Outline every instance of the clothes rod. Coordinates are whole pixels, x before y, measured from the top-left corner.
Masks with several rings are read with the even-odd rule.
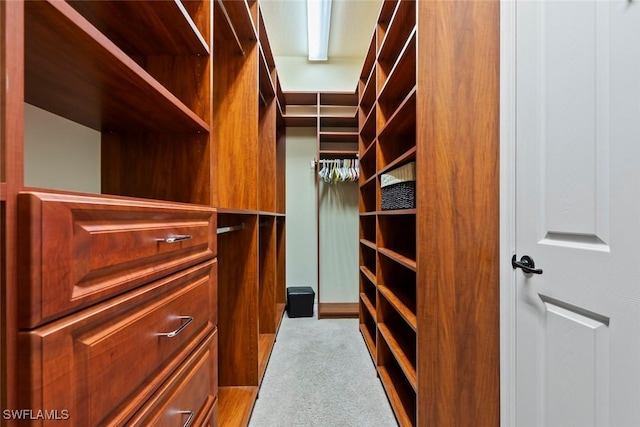
[[[246,224],[242,223],[240,224],[235,226],[221,227],[217,228],[217,234],[222,234],[226,233],[245,229],[245,225]]]

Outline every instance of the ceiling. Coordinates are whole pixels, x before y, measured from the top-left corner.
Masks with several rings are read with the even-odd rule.
[[[329,60],[325,62],[313,62],[307,60],[307,24],[306,0],[261,0],[260,3],[268,36],[277,65],[279,68],[278,57],[299,57],[302,68],[296,71],[303,73],[307,71],[312,75],[317,72],[317,68],[330,66],[333,62],[356,61],[361,65],[372,37],[382,0],[333,0],[332,5],[329,44]],[[287,87],[286,74],[282,73],[282,87]]]

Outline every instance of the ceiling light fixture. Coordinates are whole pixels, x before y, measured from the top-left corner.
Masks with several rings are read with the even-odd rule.
[[[307,14],[308,36],[308,59],[311,61],[326,61],[328,58],[328,50],[332,0],[307,0]]]

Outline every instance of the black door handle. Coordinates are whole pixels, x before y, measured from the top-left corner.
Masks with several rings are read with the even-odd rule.
[[[526,273],[535,274],[542,274],[544,270],[540,269],[535,269],[535,263],[533,259],[527,255],[522,256],[521,260],[518,262],[515,253],[512,258],[512,265],[513,269],[520,268]]]

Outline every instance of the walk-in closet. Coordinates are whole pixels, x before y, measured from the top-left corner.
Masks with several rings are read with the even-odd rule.
[[[499,1],[345,0],[0,0],[0,326],[0,425],[136,425],[263,427],[290,425],[349,426],[498,426],[500,422],[499,235]],[[320,50],[315,53],[310,30],[318,19]]]

